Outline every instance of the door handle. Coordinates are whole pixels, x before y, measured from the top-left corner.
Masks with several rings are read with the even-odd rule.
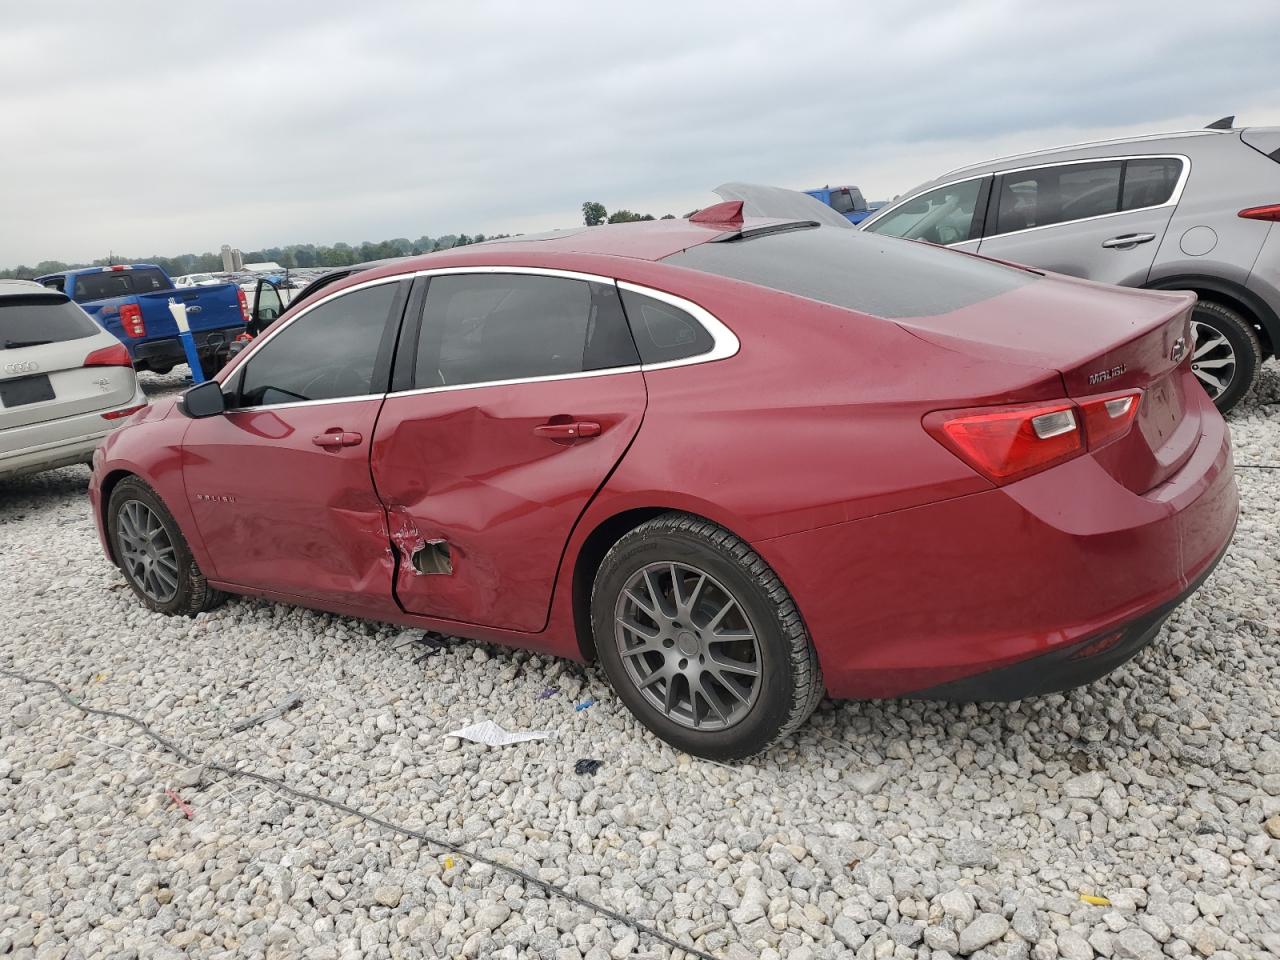
[[[533,431],[536,436],[548,439],[572,442],[597,436],[601,431],[601,426],[598,422],[584,421],[563,423],[550,423],[536,426]]]
[[[1155,234],[1151,233],[1147,233],[1139,234],[1136,233],[1132,234],[1127,234],[1111,238],[1102,242],[1101,246],[1105,248],[1119,249],[1123,249],[1149,242],[1155,239]]]
[[[335,430],[313,436],[312,444],[328,449],[336,449],[342,447],[355,446],[362,442],[362,435],[359,433]]]

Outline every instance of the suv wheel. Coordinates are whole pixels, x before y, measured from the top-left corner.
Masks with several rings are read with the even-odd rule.
[[[177,524],[159,496],[138,477],[126,477],[112,491],[107,510],[107,530],[114,554],[133,591],[148,608],[166,614],[191,616],[212,608],[225,599],[225,595],[211,588],[197,565]]]
[[[1200,301],[1192,311],[1191,324],[1194,346],[1191,361],[1192,370],[1220,411],[1225,413],[1233,407],[1251,387],[1262,359],[1262,351],[1258,335],[1249,322],[1236,311],[1212,301]]]
[[[591,603],[594,633],[602,664],[618,696],[645,726],[672,745],[691,754],[718,760],[736,760],[761,751],[798,727],[815,708],[824,690],[818,662],[796,606],[775,574],[745,542],[711,522],[687,515],[667,514],[645,523],[620,539],[603,559],[594,584]]]

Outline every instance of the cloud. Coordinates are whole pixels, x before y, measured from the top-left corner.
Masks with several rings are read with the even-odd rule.
[[[9,10],[0,40],[0,111],[5,132],[0,168],[7,229],[0,233],[0,264],[97,257],[111,249],[139,255],[304,242],[355,241],[464,231],[530,230],[576,223],[582,200],[677,216],[709,201],[710,186],[734,179],[803,187],[829,182],[857,182],[869,197],[886,198],[962,162],[1098,135],[1198,126],[1232,111],[1248,123],[1280,123],[1280,83],[1271,42],[1280,30],[1280,8],[1271,0],[1216,5],[1193,15],[1164,2],[1033,4],[1000,0],[875,4],[678,3],[661,0],[640,4],[477,2],[449,5],[327,1],[302,4],[223,3],[212,7],[150,2],[111,7],[83,2]]]

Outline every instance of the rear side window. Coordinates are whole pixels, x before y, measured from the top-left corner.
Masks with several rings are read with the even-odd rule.
[[[470,274],[432,276],[425,300],[414,369],[415,387],[454,386],[564,375],[637,364],[638,357],[614,286],[566,278],[513,274]]]
[[[255,407],[303,401],[359,397],[382,392],[386,384],[373,384],[377,360],[399,284],[388,282],[335,297],[297,318],[262,346],[247,360],[240,388],[240,407]]]
[[[715,342],[709,332],[687,312],[655,298],[624,289],[621,296],[641,360],[645,364],[668,362],[699,356],[712,350]]]
[[[38,293],[26,296],[0,298],[0,349],[10,349],[76,340],[95,335],[102,331],[83,311],[62,295]]]
[[[1142,158],[1127,161],[1125,166],[1121,209],[1126,211],[1161,205],[1171,198],[1181,173],[1182,162],[1175,158]]]
[[[999,264],[925,244],[904,242],[861,231],[819,227],[728,242],[703,243],[666,258],[662,262],[754,283],[761,286],[885,318],[921,317],[950,312],[1013,290],[1035,281],[1040,276],[1032,271]],[[637,342],[642,337],[636,327]]]
[[[141,269],[135,270],[106,271],[80,275],[75,278],[74,296],[77,302],[86,302],[171,289],[163,273],[156,269]]]
[[[1122,161],[1107,161],[1098,163],[1077,163],[1044,168],[1005,175],[999,178],[999,194],[995,234],[1066,222],[1116,212],[1119,208],[1119,193]]]

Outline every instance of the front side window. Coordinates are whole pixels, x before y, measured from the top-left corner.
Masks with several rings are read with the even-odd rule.
[[[1162,205],[1171,198],[1181,173],[1182,162],[1175,158],[1142,158],[1126,161],[1121,209],[1126,211]]]
[[[319,305],[294,320],[262,346],[247,360],[240,390],[239,407],[254,407],[305,401],[358,397],[381,392],[383,386],[373,382],[377,359],[398,285],[393,281],[345,294]]]
[[[1066,222],[1116,212],[1119,208],[1119,191],[1121,175],[1121,160],[1095,163],[1076,163],[1003,175],[1000,179],[999,196],[995,229],[988,233],[997,234]]]
[[[949,245],[970,239],[973,233],[975,212],[982,189],[982,179],[978,178],[938,188],[905,203],[867,228],[869,232],[907,239],[922,240],[941,245]]]
[[[451,386],[566,375],[636,364],[639,360],[613,285],[565,278],[516,274],[435,275],[430,281],[425,302],[414,369],[415,388]]]

